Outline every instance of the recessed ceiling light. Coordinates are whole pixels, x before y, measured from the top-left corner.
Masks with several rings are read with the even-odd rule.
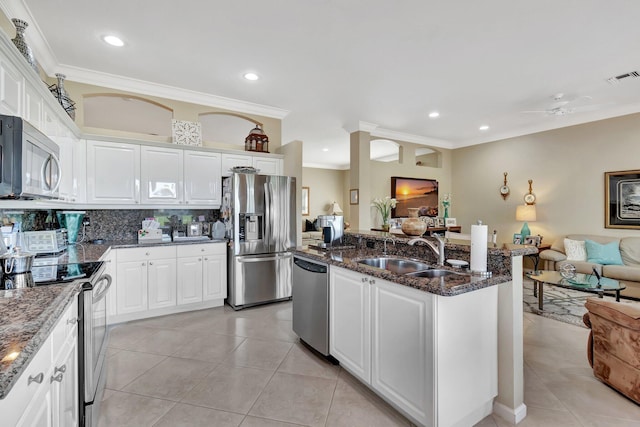
[[[479,130],[484,131],[489,130],[490,127],[487,125],[481,125],[479,128]]]
[[[124,43],[119,37],[111,35],[103,36],[103,40],[110,45],[117,47],[121,47],[124,46]]]
[[[257,74],[250,72],[244,74],[244,78],[248,80],[254,81],[259,79],[259,77]]]
[[[327,148],[323,148],[322,150],[323,152],[327,152],[330,150]]]
[[[440,113],[436,111],[434,111],[428,114],[430,115],[427,115],[431,118],[435,118],[439,117]]]

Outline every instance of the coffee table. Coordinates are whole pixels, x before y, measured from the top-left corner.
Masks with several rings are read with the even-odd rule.
[[[627,287],[616,280],[602,277],[599,281],[595,275],[577,273],[574,278],[568,279],[561,276],[560,272],[554,271],[539,270],[525,274],[528,278],[534,281],[534,296],[538,296],[538,304],[539,310],[543,311],[543,304],[544,284],[550,284],[559,287],[597,294],[599,298],[603,298],[605,292],[610,291],[615,292],[616,297],[616,301],[620,301],[620,291]]]

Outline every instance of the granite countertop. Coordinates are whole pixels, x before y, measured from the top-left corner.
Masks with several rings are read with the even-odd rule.
[[[0,318],[0,399],[4,398],[43,343],[47,338],[60,317],[80,291],[82,281],[78,280],[69,284],[10,290],[0,290],[0,310],[3,314]]]
[[[488,244],[488,270],[492,272],[492,277],[482,277],[469,274],[468,270],[454,268],[447,266],[437,266],[429,249],[425,250],[422,242],[413,246],[405,245],[412,237],[373,231],[357,231],[349,233],[349,241],[361,238],[374,240],[378,242],[387,240],[388,256],[409,259],[415,259],[431,264],[434,268],[450,270],[458,274],[432,278],[424,278],[409,276],[358,263],[360,259],[382,256],[380,248],[364,248],[360,245],[354,245],[352,249],[318,250],[311,248],[297,248],[296,254],[308,258],[400,284],[424,291],[444,296],[453,296],[510,281],[511,277],[511,257],[537,253],[537,248],[530,246],[521,246],[514,248],[504,245]],[[470,251],[469,242],[459,241],[450,241],[445,244],[447,254],[455,255],[457,259],[469,261]]]
[[[0,290],[0,361],[0,399],[4,398],[47,338],[60,317],[80,291],[83,280],[78,280],[70,283],[12,290]],[[108,241],[102,244],[82,243],[69,246],[67,251],[57,256],[59,264],[92,262],[99,261],[109,249],[212,243],[223,243],[225,240],[201,240],[159,243],[146,243],[140,244],[135,240],[130,241]]]

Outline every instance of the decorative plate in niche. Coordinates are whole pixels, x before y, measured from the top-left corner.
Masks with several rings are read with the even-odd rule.
[[[197,146],[202,146],[201,122],[195,122],[172,119],[172,129],[173,143],[182,145]]]

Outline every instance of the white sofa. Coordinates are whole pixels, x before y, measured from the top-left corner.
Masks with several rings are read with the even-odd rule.
[[[640,299],[640,237],[625,237],[621,238],[604,236],[577,234],[569,234],[558,239],[554,242],[549,250],[545,250],[540,253],[540,259],[544,261],[544,268],[548,270],[558,270],[563,263],[571,263],[576,267],[576,271],[580,273],[591,273],[594,266],[600,274],[605,277],[617,280],[625,285],[626,289],[621,291],[621,296],[629,298]],[[616,241],[618,242],[623,265],[603,265],[585,261],[567,261],[564,245],[564,238],[575,240],[583,241],[588,239],[601,244],[607,244]]]

